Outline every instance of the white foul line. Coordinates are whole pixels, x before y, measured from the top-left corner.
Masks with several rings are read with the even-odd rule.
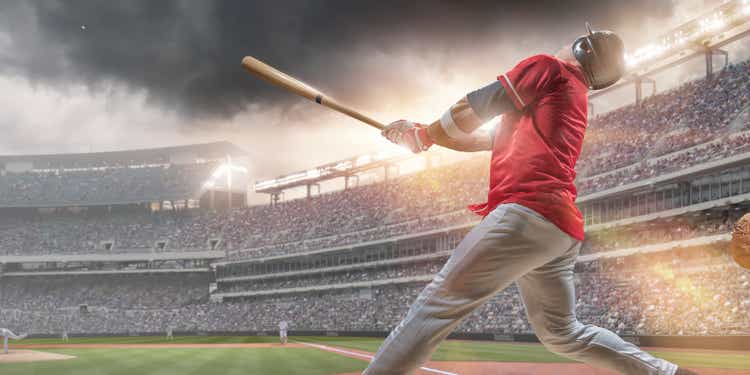
[[[373,359],[373,356],[344,350],[336,348],[323,345],[309,343],[296,341],[294,342],[297,343],[327,351],[329,351],[349,355],[364,358],[371,360]],[[420,367],[422,370],[439,374],[446,375],[459,375],[459,374],[436,369],[431,368],[427,367]]]

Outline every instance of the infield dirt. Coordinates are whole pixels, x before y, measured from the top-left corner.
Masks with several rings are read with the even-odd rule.
[[[29,350],[10,350],[8,354],[4,354],[0,353],[0,364],[7,363],[37,362],[46,361],[66,360],[76,358],[75,356],[64,355],[55,353],[44,352]]]

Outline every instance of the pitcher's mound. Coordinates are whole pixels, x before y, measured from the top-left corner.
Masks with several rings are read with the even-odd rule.
[[[34,362],[45,361],[66,360],[76,358],[75,356],[64,355],[55,353],[27,350],[10,350],[8,354],[5,354],[0,351],[0,364],[8,363]]]

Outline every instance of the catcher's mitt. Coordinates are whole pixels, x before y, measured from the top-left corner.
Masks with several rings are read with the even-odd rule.
[[[732,239],[730,247],[733,258],[739,265],[750,270],[750,214],[745,214],[735,225],[732,234]]]

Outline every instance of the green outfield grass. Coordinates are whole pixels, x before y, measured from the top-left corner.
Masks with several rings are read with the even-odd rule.
[[[175,336],[173,340],[168,340],[163,336],[144,336],[122,337],[70,337],[69,343],[74,344],[143,344],[166,343],[201,344],[224,343],[279,343],[279,338],[276,336]],[[27,344],[64,344],[60,338],[30,338],[18,343]]]
[[[39,349],[53,352],[77,356],[71,361],[0,365],[0,375],[55,375],[59,374],[104,375],[134,374],[155,375],[194,375],[214,373],[219,369],[221,374],[297,374],[326,375],[363,370],[366,362],[311,348],[274,347],[270,348],[167,348],[145,349],[136,348],[116,349]],[[571,362],[566,359],[550,353],[542,345],[495,342],[463,341],[446,341],[438,349],[432,359],[442,361]],[[168,341],[162,336],[147,337],[117,337],[71,338],[70,343],[87,344],[143,344],[166,343],[203,344],[220,343],[278,343],[278,338],[273,336],[257,337],[178,336],[172,341]],[[676,351],[663,350],[654,354],[684,366],[735,369],[750,369],[750,353],[734,352]],[[291,340],[375,352],[382,343],[382,339],[368,338],[325,337],[292,337]],[[61,344],[61,339],[27,339],[23,344]]]
[[[509,362],[535,362],[539,363],[560,362],[572,362],[571,360],[558,356],[548,351],[542,345],[498,342],[468,341],[446,341],[440,345],[432,358],[437,361],[486,361]],[[750,369],[750,353],[734,352],[723,352],[679,351],[659,350],[661,351],[652,351],[652,354],[686,367],[701,367],[735,369]],[[312,337],[310,338],[297,338],[298,341],[311,342],[345,348],[357,349],[372,352],[376,352],[382,342],[382,339],[341,337]]]
[[[329,375],[363,370],[366,362],[315,349],[299,348],[255,348],[249,349],[227,348],[161,348],[159,349],[62,349],[46,350],[56,353],[77,356],[72,360],[33,363],[0,364],[0,372],[4,375],[60,375],[64,374],[87,375],[198,375],[211,374],[234,375],[285,375],[289,374],[310,375]]]

